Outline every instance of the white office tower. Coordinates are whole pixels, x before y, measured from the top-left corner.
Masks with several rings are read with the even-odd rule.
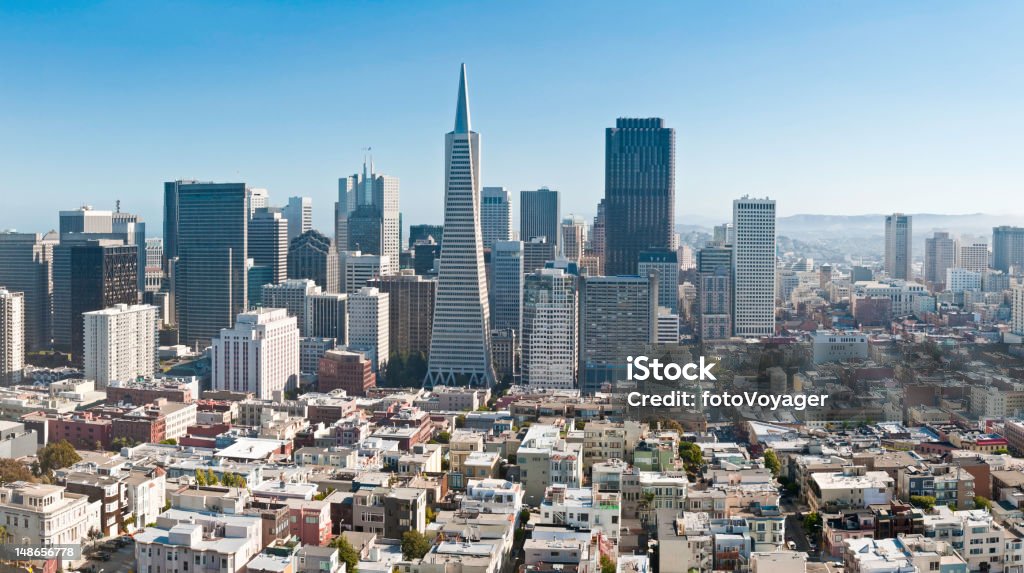
[[[10,291],[0,286],[0,383],[9,384],[15,384],[21,381],[24,368],[25,346],[25,308],[24,293]]]
[[[480,135],[471,131],[465,64],[461,71],[454,130],[445,136],[445,219],[427,376],[424,383],[432,386],[465,383],[472,386],[492,386],[496,380],[491,360],[489,306],[480,223]]]
[[[575,388],[578,356],[577,303],[575,276],[553,268],[527,275],[525,282],[523,308],[522,353],[522,369],[523,383],[533,388],[547,388],[570,389]]]
[[[300,374],[300,336],[295,317],[288,316],[285,309],[261,308],[238,315],[233,328],[222,329],[219,335],[213,339],[210,353],[212,370],[212,390],[226,390],[236,392],[252,392],[257,399],[272,399],[274,392],[297,388]]]
[[[495,244],[499,241],[511,241],[511,216],[510,193],[503,187],[483,187],[481,195],[481,202],[480,213],[483,247],[493,249]]]
[[[912,217],[901,213],[890,214],[885,217],[885,258],[884,263],[886,273],[892,278],[907,280],[913,280],[912,265]]]
[[[956,248],[956,267],[980,273],[985,272],[989,267],[989,249],[987,243],[980,241],[957,241]]]
[[[364,287],[348,296],[349,342],[348,349],[363,352],[372,361],[374,370],[378,371],[386,365],[390,353],[389,344],[389,294],[372,287]]]
[[[308,296],[322,293],[322,289],[311,279],[289,279],[280,284],[269,284],[262,287],[262,306],[266,308],[282,308],[286,310],[288,315],[296,318],[301,336],[313,336],[305,331],[305,316]]]
[[[386,256],[364,254],[359,251],[347,251],[339,253],[341,277],[339,283],[341,292],[349,294],[355,293],[367,285],[367,281],[383,276],[391,275],[397,273],[396,264],[397,260]]]
[[[673,313],[678,310],[679,288],[679,268],[677,250],[657,249],[655,250],[644,250],[639,253],[638,262],[638,274],[643,277],[656,275],[658,284],[658,305],[669,308]]]
[[[1011,332],[1019,336],[1024,336],[1024,284],[1013,288],[1011,292],[1012,304],[1011,325]]]
[[[372,159],[364,159],[362,173],[339,179],[339,189],[338,200],[335,205],[335,229],[337,250],[359,250],[369,254],[387,256],[396,261],[401,250],[400,239],[400,183],[399,178],[375,173]]]
[[[774,334],[775,317],[776,255],[776,204],[774,200],[745,197],[733,201],[733,232],[735,236],[733,266],[734,335],[741,337],[751,337],[770,336]]]
[[[250,219],[254,216],[256,212],[262,209],[264,210],[270,208],[269,197],[269,191],[264,188],[249,188],[248,192],[250,215]]]
[[[288,222],[288,240],[289,244],[296,237],[313,228],[312,221],[313,217],[312,208],[312,199],[308,197],[301,197],[295,196],[289,198],[286,206],[282,208],[282,213]]]
[[[570,214],[561,221],[561,239],[560,244],[562,251],[562,255],[569,260],[578,263],[583,256],[585,245],[587,241],[586,224],[585,220],[579,216]]]
[[[348,344],[348,320],[347,299],[348,295],[339,293],[317,293],[306,295],[306,300],[304,336],[319,338],[333,338],[339,346]]]
[[[675,313],[670,309],[665,307],[659,307],[657,310],[656,337],[657,344],[679,344],[679,326],[680,322],[679,315]]]
[[[492,312],[492,327],[496,330],[513,329],[517,333],[522,333],[522,310],[524,271],[523,245],[522,241],[500,241],[494,244],[491,256],[492,278],[491,306]]]
[[[97,389],[105,388],[112,381],[131,381],[140,376],[151,377],[156,374],[159,319],[158,307],[147,305],[132,305],[120,304],[110,308],[84,313],[84,362],[85,378],[95,381]]]

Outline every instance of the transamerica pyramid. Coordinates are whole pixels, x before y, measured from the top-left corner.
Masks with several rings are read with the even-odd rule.
[[[454,130],[445,136],[445,205],[444,226],[427,375],[425,381],[427,386],[448,385],[493,386],[495,380],[490,349],[490,324],[487,287],[484,264],[480,216],[480,136],[471,130],[466,69],[464,63],[461,69]]]

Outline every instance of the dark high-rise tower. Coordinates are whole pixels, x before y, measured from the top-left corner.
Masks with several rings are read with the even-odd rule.
[[[525,243],[536,237],[545,237],[549,245],[556,246],[559,241],[560,227],[560,199],[559,192],[551,190],[545,187],[534,191],[522,191],[520,195],[520,240]]]
[[[1024,264],[1024,227],[999,226],[993,228],[993,261],[992,268],[1008,273],[1013,269],[1019,270]]]
[[[165,184],[165,239],[173,237],[171,251],[164,250],[167,259],[177,258],[174,268],[174,293],[181,343],[204,347],[225,328],[232,328],[237,315],[247,309],[247,275],[246,262],[248,254],[249,191],[244,183],[203,183],[179,181]]]
[[[674,223],[675,161],[675,129],[665,127],[662,118],[618,118],[615,127],[606,129],[605,214],[605,250],[606,254],[605,275],[636,275],[640,251],[651,249],[671,249]]]

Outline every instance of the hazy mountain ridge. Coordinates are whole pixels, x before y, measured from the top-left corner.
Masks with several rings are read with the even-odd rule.
[[[795,237],[819,237],[826,235],[834,237],[861,237],[880,236],[884,234],[884,214],[846,215],[799,214],[777,218],[777,234]],[[948,231],[955,235],[964,234],[990,236],[993,227],[1004,225],[1024,225],[1024,215],[997,215],[982,213],[952,215],[948,214],[913,213],[913,232],[916,237],[922,237],[935,231]],[[712,225],[710,218],[699,216],[686,218],[687,224],[677,225],[677,230],[684,233],[697,230],[710,231]]]

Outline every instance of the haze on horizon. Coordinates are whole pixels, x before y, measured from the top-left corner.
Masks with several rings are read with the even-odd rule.
[[[656,2],[632,7],[627,15],[616,2],[588,3],[586,12],[569,3],[269,3],[233,6],[186,2],[167,6],[114,1],[0,5],[0,49],[5,53],[0,104],[0,194],[5,199],[0,227],[42,232],[57,226],[57,211],[85,204],[140,213],[150,224],[149,235],[160,235],[162,182],[178,178],[244,182],[269,189],[275,205],[296,194],[313,197],[316,227],[330,232],[337,178],[359,170],[366,147],[372,147],[378,171],[400,177],[404,224],[442,222],[443,134],[452,128],[459,62],[467,62],[474,129],[481,133],[483,185],[505,185],[518,207],[518,191],[546,186],[563,191],[562,212],[591,216],[604,191],[604,131],[619,116],[660,116],[677,132],[677,224],[729,218],[732,199],[747,194],[778,199],[779,214],[962,213],[1024,213],[1024,69],[1023,5],[1015,2],[697,3]]]

